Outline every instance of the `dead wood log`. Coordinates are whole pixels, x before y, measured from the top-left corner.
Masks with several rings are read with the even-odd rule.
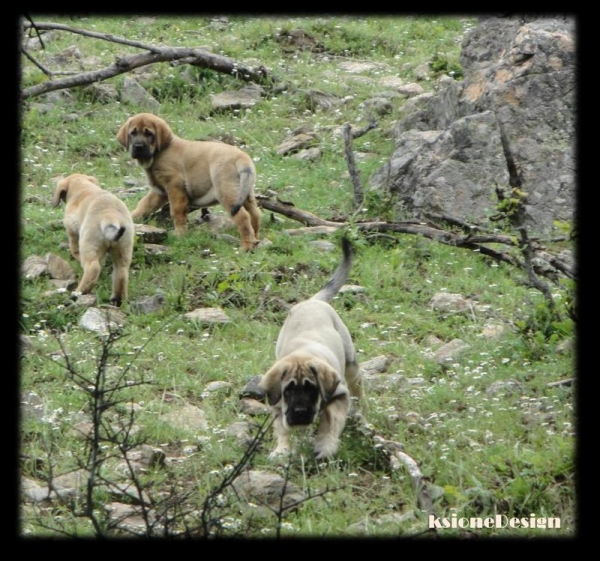
[[[291,203],[275,200],[265,195],[257,195],[257,202],[261,207],[300,222],[307,226],[333,226],[338,228],[351,226],[362,232],[391,232],[420,235],[447,245],[471,250],[487,256],[497,261],[504,262],[522,269],[526,269],[526,263],[509,253],[483,245],[489,243],[507,245],[515,248],[519,246],[519,240],[507,235],[489,233],[483,234],[460,234],[439,228],[429,223],[412,220],[404,222],[362,222],[332,221],[323,219],[309,212],[298,208]],[[574,274],[570,267],[561,262],[561,269],[551,267],[536,272],[555,281],[558,271],[572,278]]]
[[[247,82],[252,81],[260,83],[274,80],[273,76],[262,66],[255,69],[245,65],[228,57],[215,54],[200,48],[170,47],[162,47],[129,40],[105,33],[97,33],[60,24],[41,22],[33,24],[24,24],[25,29],[33,27],[37,30],[59,30],[147,50],[147,53],[118,57],[112,65],[95,71],[83,72],[63,78],[53,79],[22,90],[20,95],[22,100],[56,90],[88,85],[128,72],[136,68],[160,62],[169,62],[173,65],[183,63],[210,69],[221,73],[225,73]],[[23,50],[25,55],[31,60],[32,56]],[[48,71],[44,71],[48,76],[53,74]]]

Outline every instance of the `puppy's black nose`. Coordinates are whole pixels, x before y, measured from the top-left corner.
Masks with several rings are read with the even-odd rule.
[[[133,158],[144,158],[148,156],[148,152],[147,147],[144,143],[134,143],[131,147],[131,154]]]

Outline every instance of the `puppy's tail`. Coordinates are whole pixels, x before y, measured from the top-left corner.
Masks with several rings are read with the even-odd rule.
[[[238,197],[231,209],[231,216],[234,217],[238,212],[248,197],[254,185],[255,178],[255,171],[249,166],[244,166],[239,171],[240,180]]]
[[[346,281],[352,264],[354,253],[352,245],[348,238],[344,236],[341,242],[342,244],[343,258],[331,277],[324,287],[310,299],[315,300],[321,300],[327,302],[331,301]]]
[[[104,225],[102,229],[104,234],[105,238],[110,241],[118,241],[122,237],[126,230],[126,226],[119,226],[111,223],[111,224]]]

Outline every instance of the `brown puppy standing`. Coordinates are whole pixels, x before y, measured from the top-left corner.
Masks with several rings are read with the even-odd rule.
[[[53,197],[52,204],[55,208],[62,201],[66,202],[64,224],[68,235],[70,250],[74,258],[82,264],[83,276],[75,292],[85,294],[92,292],[96,285],[107,254],[111,255],[113,263],[111,302],[119,305],[127,298],[129,269],[132,260],[134,237],[134,224],[129,211],[124,203],[113,194],[102,189],[95,177],[76,173],[58,181]]]
[[[326,286],[311,298],[293,306],[280,332],[276,346],[276,362],[263,377],[259,385],[265,392],[275,415],[274,429],[278,444],[270,457],[276,457],[290,452],[289,438],[293,427],[307,427],[319,418],[314,450],[317,459],[331,458],[337,453],[341,437],[351,405],[351,396],[360,401],[363,397],[361,377],[354,346],[348,329],[329,303],[337,293],[347,278],[352,260],[352,247],[347,238],[342,238],[343,259]]]
[[[255,198],[254,187],[256,176],[255,166],[248,155],[236,147],[218,142],[185,140],[175,135],[168,124],[161,118],[149,113],[141,113],[130,117],[117,133],[117,140],[129,150],[130,154],[145,170],[150,184],[149,191],[140,201],[132,213],[134,221],[159,209],[168,202],[176,234],[181,235],[187,231],[187,215],[191,208],[203,208],[220,203],[231,215],[240,232],[242,246],[249,251],[258,243],[261,214]]]

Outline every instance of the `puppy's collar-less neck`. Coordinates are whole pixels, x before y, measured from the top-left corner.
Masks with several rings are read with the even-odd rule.
[[[153,164],[154,160],[154,157],[152,157],[148,159],[139,159],[138,161],[142,168],[146,169],[147,170],[151,168]]]

